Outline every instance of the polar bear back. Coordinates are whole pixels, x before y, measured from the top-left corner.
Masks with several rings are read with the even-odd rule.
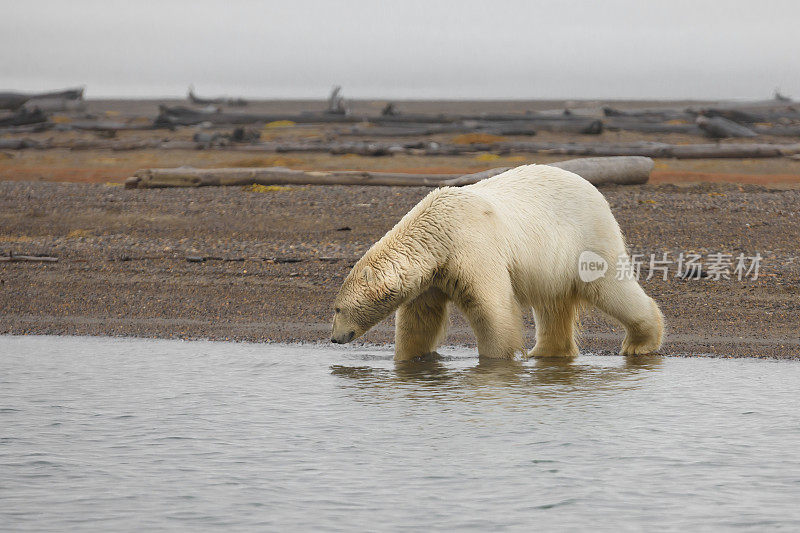
[[[465,237],[474,246],[491,246],[498,259],[506,264],[518,287],[526,293],[539,296],[543,293],[564,291],[566,285],[573,285],[578,279],[578,258],[583,251],[590,250],[604,257],[611,265],[615,264],[619,255],[625,253],[625,243],[618,225],[605,198],[592,184],[572,172],[544,165],[528,165],[515,168],[489,179],[461,188],[464,194],[477,196],[479,201],[464,202],[472,207],[463,215],[470,219],[461,225],[473,234]],[[475,213],[475,205],[484,205],[484,215],[491,210],[493,223],[476,223],[480,213]]]

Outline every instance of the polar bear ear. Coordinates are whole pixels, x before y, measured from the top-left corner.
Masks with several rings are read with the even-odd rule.
[[[362,275],[365,281],[369,285],[373,285],[377,281],[377,277],[375,271],[368,265],[363,268]]]

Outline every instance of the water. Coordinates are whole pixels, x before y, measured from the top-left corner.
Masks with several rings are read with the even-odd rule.
[[[798,529],[800,520],[800,412],[797,395],[800,363],[775,361],[581,356],[574,364],[479,362],[470,350],[451,350],[441,360],[396,366],[387,350],[98,338],[0,337],[0,529],[125,531],[177,529],[286,530],[514,530],[725,529]]]

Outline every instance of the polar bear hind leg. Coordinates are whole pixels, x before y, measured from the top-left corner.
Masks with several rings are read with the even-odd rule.
[[[636,280],[627,280],[605,279],[600,286],[594,303],[599,309],[617,320],[624,326],[626,334],[621,347],[620,355],[632,355],[652,353],[661,347],[664,327],[662,314],[654,300],[648,297]]]
[[[446,295],[438,289],[431,288],[399,307],[396,316],[395,345],[395,360],[406,360],[423,355],[434,352],[445,336],[448,322],[447,299]]]

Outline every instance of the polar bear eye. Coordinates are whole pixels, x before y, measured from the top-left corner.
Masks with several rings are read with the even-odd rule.
[[[341,311],[341,309],[337,307],[335,309],[335,313],[340,313]]]

